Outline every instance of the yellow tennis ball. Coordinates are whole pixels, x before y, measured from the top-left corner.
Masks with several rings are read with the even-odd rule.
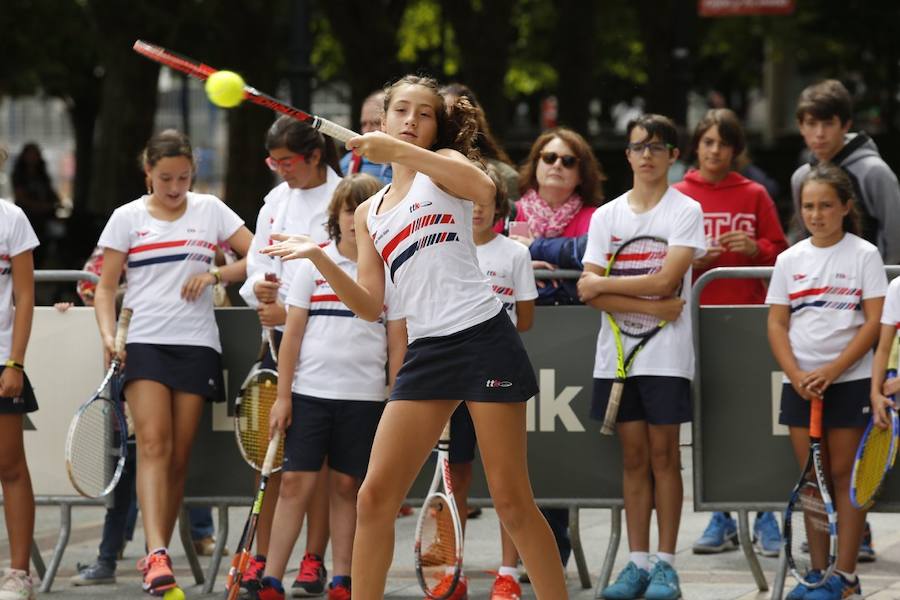
[[[217,106],[225,108],[232,108],[238,106],[243,100],[245,83],[241,76],[235,72],[222,70],[214,73],[207,78],[205,85],[205,90],[210,101]]]
[[[179,587],[175,587],[168,590],[164,593],[163,600],[185,600],[185,594]]]

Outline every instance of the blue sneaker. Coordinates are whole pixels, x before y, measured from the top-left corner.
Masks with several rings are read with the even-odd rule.
[[[650,583],[645,593],[645,600],[677,600],[681,598],[681,591],[679,585],[679,578],[674,568],[668,563],[658,559],[650,575]]]
[[[602,592],[602,597],[607,600],[634,600],[643,596],[650,582],[650,575],[647,570],[640,569],[634,562],[630,561],[619,574],[613,584],[606,587]]]
[[[772,512],[765,512],[756,518],[754,525],[754,547],[759,554],[766,557],[778,557],[782,544],[782,538],[777,520]]]
[[[721,512],[715,512],[702,536],[695,542],[692,549],[694,554],[707,554],[720,553],[728,550],[732,550],[738,548],[738,539],[736,523],[734,519]]]
[[[871,527],[868,521],[866,521],[862,539],[858,553],[857,562],[864,563],[873,562],[876,560],[876,556],[872,542],[872,534]]]
[[[855,598],[861,598],[861,589],[858,576],[855,582],[849,582],[844,577],[839,574],[832,574],[822,586],[809,591],[804,598],[804,600],[841,600]]]
[[[785,600],[805,600],[808,594],[812,590],[802,583],[798,583],[789,593],[785,598]],[[822,579],[822,574],[820,570],[813,570],[808,573],[807,578],[811,583],[816,583]]]

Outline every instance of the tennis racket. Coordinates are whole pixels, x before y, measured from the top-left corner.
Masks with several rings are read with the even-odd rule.
[[[66,469],[71,483],[78,493],[89,498],[100,498],[111,492],[120,479],[125,463],[127,451],[128,426],[118,398],[113,398],[110,390],[112,378],[119,372],[121,364],[120,355],[124,348],[132,313],[131,309],[126,308],[121,310],[114,344],[115,354],[97,390],[76,412],[69,426],[65,448]]]
[[[871,507],[888,473],[894,465],[898,449],[898,437],[900,437],[900,422],[896,409],[888,408],[890,424],[886,430],[875,425],[874,415],[869,423],[858,446],[851,477],[850,496],[852,504],[858,509],[867,509]],[[892,345],[886,376],[888,380],[897,377],[898,361],[898,339],[895,335]],[[896,398],[892,396],[892,401]]]
[[[243,459],[254,469],[261,472],[269,445],[269,414],[277,396],[277,372],[261,368],[256,362],[242,385],[235,403],[235,434],[238,447]],[[278,444],[273,472],[280,471],[283,459],[283,444]]]
[[[277,351],[275,342],[274,329],[268,326],[265,330],[268,343],[268,347],[270,355],[274,363],[278,363],[277,355]],[[276,273],[272,272],[267,272],[264,277],[265,281],[277,283],[278,281],[278,277]]]
[[[416,574],[422,590],[430,600],[445,600],[451,596],[458,586],[462,570],[463,555],[461,522],[456,505],[450,473],[449,453],[450,437],[450,425],[449,420],[444,428],[437,445],[437,463],[428,494],[420,512],[416,526],[414,552]],[[449,587],[443,587],[438,591],[441,580],[447,576],[452,567],[452,579]],[[444,492],[438,488],[442,482]]]
[[[281,441],[282,435],[280,431],[275,431],[267,446],[266,454],[262,464],[261,475],[257,492],[243,531],[238,551],[233,558],[226,582],[227,600],[236,600],[240,593],[240,584],[252,557],[251,551],[264,498],[268,480],[282,445]]]
[[[654,336],[668,323],[652,315],[633,312],[606,313],[614,339],[617,356],[616,377],[611,387],[607,406],[601,430],[601,434],[610,435],[614,433],[622,395],[627,375],[637,355],[650,339]],[[610,259],[605,275],[609,277],[625,277],[651,274],[661,270],[668,248],[667,242],[660,238],[648,236],[639,236],[625,242]],[[626,356],[622,335],[639,340]]]
[[[819,396],[811,400],[809,436],[810,442],[808,459],[801,475],[791,494],[784,516],[784,546],[787,562],[791,572],[798,582],[810,588],[815,588],[824,584],[835,569],[837,534],[837,518],[824,471],[821,446],[823,401]],[[809,553],[804,555],[802,545],[808,540]],[[821,573],[820,579],[810,575],[815,570]]]
[[[340,141],[345,142],[358,134],[331,121],[308,113],[280,101],[275,98],[263,93],[251,86],[244,85],[244,98],[254,103],[302,121],[308,121],[313,128]],[[137,40],[133,46],[134,51],[150,59],[203,81],[218,70],[215,68],[141,40]]]

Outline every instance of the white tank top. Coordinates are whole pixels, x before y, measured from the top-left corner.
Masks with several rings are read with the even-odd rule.
[[[495,316],[503,308],[492,292],[489,281],[479,268],[475,246],[472,237],[472,203],[452,196],[440,189],[425,175],[417,173],[408,193],[397,205],[381,214],[377,214],[389,185],[372,197],[367,220],[368,228],[376,248],[387,266],[387,273],[399,292],[402,309],[406,317],[410,343],[417,338],[444,336],[469,328]]]

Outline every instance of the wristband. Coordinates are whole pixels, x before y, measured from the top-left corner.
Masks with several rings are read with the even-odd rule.
[[[13,368],[24,372],[24,365],[15,361],[11,359],[9,359],[5,362],[4,366],[8,368]]]

